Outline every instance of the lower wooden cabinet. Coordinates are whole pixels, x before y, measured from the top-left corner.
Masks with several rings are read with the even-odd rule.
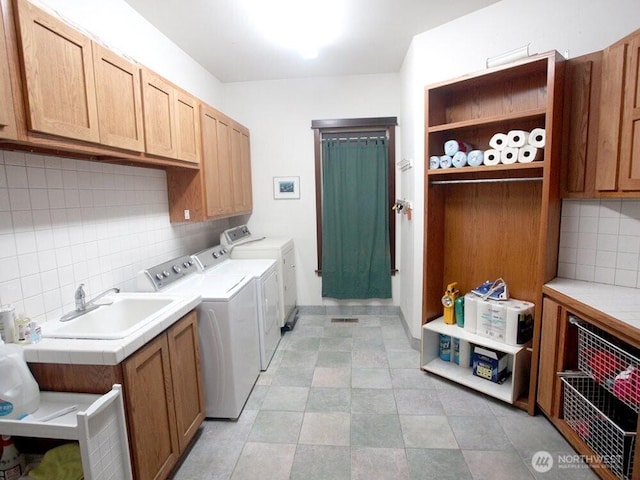
[[[161,480],[169,478],[171,472],[195,435],[204,418],[204,400],[200,364],[198,325],[196,312],[192,311],[118,365],[91,365],[32,363],[29,366],[41,390],[64,392],[107,393],[114,383],[122,383],[133,474],[136,480]]]

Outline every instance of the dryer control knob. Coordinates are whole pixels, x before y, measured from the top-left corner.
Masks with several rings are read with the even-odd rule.
[[[166,270],[162,272],[165,277],[169,277],[170,276],[170,272]]]
[[[177,274],[181,272],[181,268],[178,265],[174,265],[172,268],[175,273]]]

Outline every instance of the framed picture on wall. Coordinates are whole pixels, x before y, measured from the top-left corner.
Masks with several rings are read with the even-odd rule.
[[[273,184],[274,192],[274,199],[300,199],[300,177],[296,176],[294,177],[273,177],[274,185]]]

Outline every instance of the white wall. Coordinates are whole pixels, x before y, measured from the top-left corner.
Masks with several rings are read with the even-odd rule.
[[[528,44],[530,53],[542,53],[554,49],[562,53],[568,51],[570,56],[577,56],[604,48],[640,27],[640,3],[636,0],[539,0],[535,2],[520,0],[503,0],[498,3],[415,37],[405,59],[402,70],[402,156],[419,160],[423,159],[424,139],[424,86],[485,68],[486,59]],[[416,161],[416,167],[402,179],[406,195],[415,197],[416,221],[410,225],[405,223],[401,231],[403,255],[400,267],[402,271],[400,304],[414,337],[420,338],[422,287],[422,225],[424,195],[423,180],[423,161]],[[407,274],[413,268],[413,275]]]
[[[321,279],[314,273],[317,267],[313,132],[311,128],[311,120],[326,119],[399,116],[399,75],[374,75],[237,83],[225,84],[226,112],[251,129],[253,197],[254,209],[248,224],[253,233],[261,235],[285,235],[293,237],[295,243],[298,301],[299,305],[348,305],[354,302],[325,300],[321,296]],[[301,200],[274,200],[273,195],[273,176],[300,176]],[[393,279],[393,301],[368,301],[367,304],[398,304],[398,279],[401,273]]]

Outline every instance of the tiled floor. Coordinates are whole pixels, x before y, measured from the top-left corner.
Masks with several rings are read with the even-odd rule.
[[[531,417],[524,412],[419,370],[419,353],[411,348],[399,318],[394,316],[358,316],[358,323],[333,323],[328,316],[305,315],[300,317],[294,330],[285,334],[267,371],[262,373],[238,421],[205,421],[198,439],[175,475],[175,480],[223,479],[242,480],[269,479],[337,480],[412,479],[510,479],[588,479],[597,477],[580,462],[564,462],[564,468],[559,468],[559,461],[546,473],[535,472],[531,458],[538,451],[550,451],[552,459],[576,453],[542,415]]]

